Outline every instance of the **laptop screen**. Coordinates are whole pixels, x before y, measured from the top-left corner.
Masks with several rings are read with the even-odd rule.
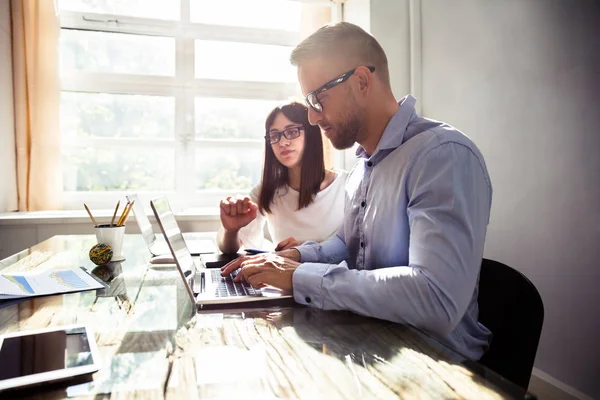
[[[126,195],[128,201],[133,202],[133,212],[137,223],[141,233],[143,237],[149,248],[151,249],[156,239],[151,223],[146,215],[143,207],[141,202],[136,194]]]
[[[165,196],[151,201],[152,207],[166,240],[170,247],[178,265],[186,278],[192,278],[196,272],[195,264],[185,242],[176,220],[168,202]]]

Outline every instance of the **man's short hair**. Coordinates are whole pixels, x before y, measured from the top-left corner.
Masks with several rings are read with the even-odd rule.
[[[373,65],[382,82],[390,88],[390,82],[387,58],[383,49],[374,37],[358,26],[347,22],[338,22],[324,25],[300,43],[292,52],[290,58],[292,65],[299,66],[304,62],[317,58],[331,58],[346,59],[356,66],[365,65]]]

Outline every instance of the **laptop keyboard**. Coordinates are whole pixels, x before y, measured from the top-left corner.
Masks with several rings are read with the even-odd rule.
[[[233,282],[233,280],[237,274],[237,271],[232,272],[229,276],[223,277],[220,275],[220,271],[212,271],[211,275],[213,283],[218,284],[215,291],[215,295],[218,297],[224,297],[247,296],[247,295],[254,296],[260,295],[261,293],[260,289],[254,289],[252,286],[245,282]]]

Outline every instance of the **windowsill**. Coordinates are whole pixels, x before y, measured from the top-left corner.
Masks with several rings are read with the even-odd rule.
[[[90,219],[86,212],[82,210],[59,210],[55,211],[14,212],[0,213],[0,226],[51,224],[76,223],[91,223]],[[214,221],[219,219],[219,209],[216,207],[206,207],[202,208],[192,208],[175,213],[177,221]],[[114,210],[94,210],[94,216],[99,223],[110,220]],[[148,216],[151,222],[155,222],[154,214]],[[129,222],[133,222],[133,216],[130,216]]]

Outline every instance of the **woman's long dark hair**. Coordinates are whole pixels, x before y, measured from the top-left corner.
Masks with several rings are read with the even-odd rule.
[[[308,109],[302,103],[292,102],[273,109],[266,119],[265,126],[266,137],[269,137],[269,130],[278,114],[281,113],[292,122],[300,124],[304,127],[304,149],[301,164],[301,175],[298,210],[306,207],[313,202],[315,195],[319,192],[320,186],[325,177],[325,172],[322,137],[319,127],[310,124],[308,118]],[[265,154],[262,179],[258,200],[259,209],[261,213],[272,213],[270,208],[277,189],[286,186],[288,182],[288,168],[278,161],[269,142],[265,139]]]

